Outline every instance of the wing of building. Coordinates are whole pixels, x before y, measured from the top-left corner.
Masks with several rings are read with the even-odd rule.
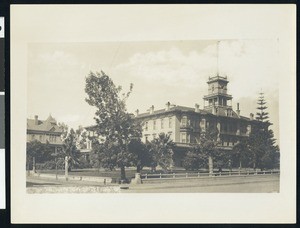
[[[34,119],[27,119],[27,142],[29,142],[35,140],[39,141],[44,144],[49,143],[49,145],[53,147],[54,148],[60,147],[64,144],[63,143],[61,139],[62,129],[57,125],[57,121],[50,115],[49,116],[46,120],[39,120],[37,114]]]

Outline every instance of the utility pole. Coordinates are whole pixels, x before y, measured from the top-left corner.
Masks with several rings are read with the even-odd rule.
[[[35,173],[36,172],[35,167],[35,157],[33,157],[33,173]]]

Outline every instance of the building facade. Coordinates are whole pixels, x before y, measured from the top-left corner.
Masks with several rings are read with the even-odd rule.
[[[55,150],[62,147],[63,143],[61,139],[62,129],[61,130],[57,124],[57,122],[50,114],[49,117],[45,120],[39,120],[37,115],[36,114],[34,119],[27,119],[27,142],[30,142],[36,140],[44,144],[48,143],[51,147]]]
[[[137,110],[134,117],[138,120],[142,122],[143,130],[142,142],[150,141],[157,137],[159,133],[169,134],[176,147],[174,153],[174,158],[175,166],[182,166],[182,161],[188,148],[199,143],[201,132],[205,132],[210,127],[215,128],[218,134],[217,139],[219,142],[220,148],[226,150],[231,150],[235,144],[239,142],[244,137],[248,137],[251,131],[252,126],[258,123],[251,112],[249,117],[240,116],[239,104],[238,103],[235,112],[232,107],[232,96],[227,93],[227,86],[228,82],[227,77],[215,76],[208,79],[208,94],[203,97],[205,105],[202,110],[197,103],[194,108],[181,106],[172,105],[168,101],[164,109],[155,110],[153,105],[146,113],[141,113]]]
[[[174,153],[173,157],[175,166],[181,167],[183,159],[188,149],[200,142],[200,134],[210,128],[216,129],[217,135],[217,139],[219,142],[219,148],[225,150],[230,150],[244,137],[249,137],[252,127],[258,123],[254,116],[251,112],[248,117],[241,116],[238,103],[235,112],[232,106],[232,96],[227,93],[227,86],[229,82],[227,77],[217,76],[209,77],[208,83],[208,93],[203,97],[204,101],[204,106],[202,110],[197,103],[194,108],[174,105],[167,102],[164,109],[155,110],[153,104],[146,113],[139,113],[139,110],[136,110],[134,118],[142,124],[142,142],[151,141],[161,133],[168,134],[175,145]],[[95,136],[95,126],[85,127],[90,137]],[[87,140],[87,148],[85,152],[91,151],[92,147],[91,141]]]

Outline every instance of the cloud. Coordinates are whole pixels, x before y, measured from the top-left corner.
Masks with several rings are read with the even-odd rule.
[[[276,40],[262,40],[256,41],[245,41],[227,42],[222,45],[220,56],[222,73],[227,74],[230,80],[231,91],[235,96],[242,97],[257,95],[260,90],[265,91],[265,92],[278,90],[279,80],[279,75],[277,45]]]
[[[184,84],[188,87],[193,87],[198,86],[190,81],[198,81],[202,76],[208,77],[210,72],[212,72],[215,61],[215,57],[206,52],[203,54],[193,51],[186,54],[176,47],[173,47],[168,50],[164,50],[156,52],[149,52],[144,54],[140,53],[135,54],[126,62],[115,67],[116,72],[125,72],[135,78],[145,80],[145,82],[158,82],[165,85],[178,86]]]
[[[55,50],[50,52],[45,52],[37,55],[35,58],[36,63],[43,65],[44,67],[60,69],[65,69],[68,67],[72,67],[77,66],[78,63],[75,57],[67,52]]]
[[[277,44],[275,40],[249,40],[245,41],[221,41],[219,47],[219,58],[216,45],[210,45],[201,51],[197,51],[193,50],[185,53],[175,46],[166,50],[156,51],[158,52],[136,53],[130,57],[127,61],[116,66],[113,72],[117,75],[121,73],[128,75],[134,79],[142,80],[146,83],[157,83],[168,86],[180,86],[189,89],[203,89],[207,86],[205,82],[209,76],[215,75],[218,70],[221,75],[227,75],[229,79],[230,83],[231,92],[238,96],[251,96],[255,95],[259,92],[260,88],[265,91],[278,89],[278,71]]]

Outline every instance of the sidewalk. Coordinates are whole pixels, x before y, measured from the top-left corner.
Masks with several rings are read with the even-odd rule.
[[[106,185],[101,182],[82,181],[72,180],[67,181],[59,179],[34,177],[27,177],[27,193],[103,193],[115,193],[119,192],[126,193],[194,193],[201,192],[205,193],[214,192],[243,192],[247,193],[264,192],[279,192],[279,175],[254,175],[250,176],[242,176],[222,177],[198,178],[176,180],[176,182],[162,180],[159,182],[154,182],[143,184],[133,184],[127,185],[130,189],[120,189],[120,185],[108,183]]]

